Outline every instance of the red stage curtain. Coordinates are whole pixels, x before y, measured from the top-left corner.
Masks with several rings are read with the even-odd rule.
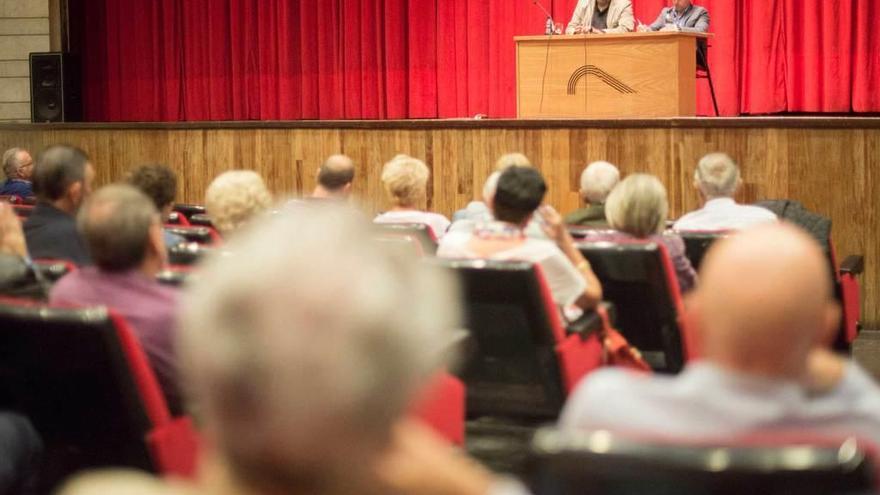
[[[544,18],[530,0],[186,0],[73,0],[74,23],[80,23],[87,120],[95,121],[261,120],[288,119],[380,119],[488,116],[515,117],[515,67],[513,35],[543,33]],[[876,90],[880,81],[880,5],[874,0],[697,0],[712,13],[710,60],[722,115],[792,112],[880,112],[880,98]],[[650,24],[668,0],[634,0],[636,18]],[[544,0],[560,23],[566,23],[577,0]],[[698,83],[700,115],[712,113],[707,83]]]

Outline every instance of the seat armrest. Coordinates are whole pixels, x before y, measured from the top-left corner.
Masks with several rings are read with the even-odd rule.
[[[579,335],[582,340],[586,340],[593,334],[599,331],[603,328],[603,321],[601,316],[595,311],[590,311],[585,313],[575,321],[569,323],[566,328],[566,333],[570,335]]]
[[[864,256],[860,255],[850,255],[842,263],[840,267],[840,274],[849,274],[854,276],[862,274],[864,269]]]

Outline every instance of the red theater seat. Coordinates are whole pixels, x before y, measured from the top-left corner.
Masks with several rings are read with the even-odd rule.
[[[222,238],[218,232],[212,227],[198,226],[191,226],[187,227],[181,226],[164,226],[165,231],[183,238],[188,242],[194,242],[199,244],[211,246],[222,244]]]
[[[675,373],[681,370],[685,362],[696,355],[696,341],[686,321],[682,300],[675,271],[665,248],[662,244],[647,241],[607,242],[597,238],[588,237],[577,246],[590,263],[603,288],[603,298],[615,306],[617,317],[614,324],[631,344],[641,351],[644,358],[655,371]]]
[[[622,493],[696,495],[739,495],[743,494],[784,495],[869,494],[877,491],[876,455],[872,446],[850,439],[827,439],[798,436],[758,436],[724,442],[681,444],[616,434],[605,431],[561,432],[551,428],[536,433],[529,461],[526,477],[534,492],[546,495],[601,495]]]
[[[77,270],[79,268],[72,262],[67,260],[51,259],[35,259],[33,262],[34,268],[42,275],[44,279],[52,283],[56,282],[66,275]]]
[[[568,394],[582,377],[602,364],[602,350],[597,334],[605,320],[592,313],[584,318],[593,322],[580,325],[581,333],[571,333],[564,327],[539,265],[526,262],[504,262],[473,260],[437,260],[438,264],[452,270],[459,275],[463,286],[466,316],[466,327],[471,333],[471,340],[465,346],[465,359],[460,374],[467,388],[467,417],[493,416],[529,420],[552,420],[557,417]]]
[[[411,413],[433,428],[438,433],[446,439],[457,445],[464,445],[465,423],[465,387],[459,379],[448,373],[444,372],[437,375],[418,399]]]
[[[112,466],[132,467],[158,473],[192,474],[195,463],[197,437],[187,419],[171,417],[167,405],[141,346],[123,319],[103,308],[73,309],[59,308],[2,298],[0,307],[0,408],[20,412],[33,422],[46,445],[45,470],[40,477],[47,489],[68,475],[83,469]]]
[[[432,256],[436,254],[438,244],[437,239],[430,227],[424,224],[411,223],[390,224],[374,224],[378,238],[396,238],[401,242],[405,242],[409,244],[419,243],[420,247],[418,250],[424,255],[428,255]],[[414,251],[418,248],[413,247]]]

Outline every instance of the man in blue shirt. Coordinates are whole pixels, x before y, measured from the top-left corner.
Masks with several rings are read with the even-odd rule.
[[[869,375],[852,360],[833,355],[825,346],[834,339],[839,323],[840,309],[834,301],[825,255],[817,242],[793,225],[765,224],[740,233],[713,246],[702,265],[700,285],[688,304],[696,326],[702,361],[691,361],[678,376],[646,376],[611,368],[595,372],[578,385],[561,414],[561,425],[568,429],[605,429],[684,441],[712,441],[765,433],[807,432],[833,438],[856,436],[875,444],[880,443],[880,390]]]
[[[18,196],[23,198],[33,196],[31,180],[33,169],[33,160],[29,152],[21,148],[11,148],[4,153],[2,160],[3,171],[6,177],[6,181],[0,187],[0,195],[7,196]]]

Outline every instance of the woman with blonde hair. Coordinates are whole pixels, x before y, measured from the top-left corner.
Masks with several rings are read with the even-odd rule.
[[[392,206],[390,210],[377,216],[374,220],[375,223],[410,223],[425,224],[430,228],[437,239],[442,238],[451,223],[445,216],[435,213],[424,211],[422,208],[426,201],[427,193],[427,183],[430,176],[430,171],[424,162],[415,158],[404,155],[398,155],[386,164],[383,169],[381,179]]]
[[[239,229],[257,215],[269,209],[272,204],[272,195],[268,190],[262,177],[254,171],[242,170],[232,170],[224,173],[215,178],[209,186],[206,193],[206,210],[214,225],[224,237]]]
[[[657,177],[646,174],[633,174],[618,184],[608,197],[605,207],[606,218],[610,227],[618,232],[609,236],[610,240],[629,240],[633,239],[650,240],[664,245],[670,257],[675,269],[681,292],[687,292],[696,285],[696,273],[685,254],[684,242],[678,234],[664,233],[668,214],[668,202],[666,189]]]

